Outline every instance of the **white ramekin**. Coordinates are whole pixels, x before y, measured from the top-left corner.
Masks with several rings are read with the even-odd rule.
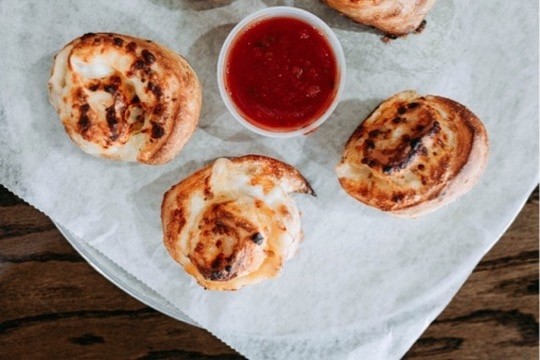
[[[218,60],[217,69],[217,77],[220,94],[228,109],[237,121],[253,132],[264,136],[273,137],[284,138],[307,134],[317,129],[323,122],[327,120],[336,107],[340,99],[345,80],[346,66],[345,59],[341,45],[335,34],[329,26],[319,18],[307,11],[292,7],[280,6],[266,8],[253,13],[246,17],[234,27],[226,39],[221,49]],[[328,41],[332,49],[336,59],[338,81],[334,99],[325,112],[314,121],[300,129],[281,132],[262,129],[245,119],[237,109],[226,88],[225,80],[226,62],[228,57],[228,53],[231,46],[239,33],[247,27],[255,22],[274,17],[288,17],[298,19],[308,23],[319,29]]]

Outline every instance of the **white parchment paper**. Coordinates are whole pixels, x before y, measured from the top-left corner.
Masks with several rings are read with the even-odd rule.
[[[316,1],[201,0],[187,1],[129,0],[113,1],[5,1],[0,1],[0,82],[0,182],[153,289],[187,315],[250,358],[312,359],[317,358],[399,358],[450,300],[477,263],[508,226],[538,180],[538,3],[534,1],[481,0],[477,1],[439,0],[430,14],[425,32],[385,44],[374,31],[350,21]],[[68,41],[87,32],[103,31],[123,33],[159,41],[184,55],[197,72],[204,86],[204,106],[198,129],[180,155],[169,164],[155,167],[120,163],[89,157],[70,142],[47,98],[47,83],[53,55]],[[297,167],[311,182],[319,196],[315,198],[300,195],[295,197],[302,212],[305,238],[299,254],[285,265],[282,277],[231,293],[205,292],[170,258],[162,244],[159,207],[165,190],[215,157],[258,153],[279,158]],[[348,136],[379,102],[404,88],[448,97],[464,103],[484,121],[492,144],[489,165],[479,184],[468,194],[438,212],[415,220],[398,219],[366,207],[344,194],[333,172]],[[231,118],[219,96],[215,73],[219,48],[234,24],[250,13],[268,5],[293,5],[312,11],[333,27],[346,53],[348,73],[344,97],[333,115],[314,135],[290,139],[267,139],[249,132]]]

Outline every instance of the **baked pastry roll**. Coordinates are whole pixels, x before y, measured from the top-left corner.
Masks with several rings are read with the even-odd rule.
[[[214,163],[197,171],[170,189],[164,196],[161,213],[165,244],[171,256],[184,267],[185,271],[194,277],[200,285],[210,290],[234,290],[278,275],[285,261],[293,256],[303,236],[299,212],[294,201],[288,194],[294,192],[315,195],[307,180],[293,167],[272,158],[256,155],[248,155],[243,157],[217,159]]]
[[[126,161],[136,161],[147,164],[160,164],[170,161],[182,148],[194,131],[200,114],[202,96],[200,83],[195,73],[186,60],[168,48],[150,41],[129,36],[109,33],[90,33],[76,39],[65,46],[55,57],[51,76],[48,84],[50,101],[57,112],[69,136],[80,148],[91,155]]]
[[[357,22],[377,28],[387,34],[395,35],[399,36],[408,34],[418,29],[421,25],[425,17],[435,2],[435,0],[322,0],[327,4],[338,11]]]
[[[414,91],[403,91],[380,104],[375,110],[356,130],[346,144],[342,159],[336,170],[341,185],[348,194],[366,204],[400,216],[417,216],[434,210],[452,201],[471,189],[485,168],[488,157],[488,140],[486,131],[480,120],[464,106],[452,100],[437,96],[421,96]]]

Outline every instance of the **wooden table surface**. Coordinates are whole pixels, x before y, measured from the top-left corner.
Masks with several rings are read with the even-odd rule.
[[[11,194],[0,185],[0,359],[33,358],[58,359],[82,358],[193,359],[242,359],[242,357],[205,331],[174,320],[157,312],[125,294],[92,269],[72,248],[47,217]],[[446,309],[426,331],[407,354],[407,359],[538,359],[538,238],[539,232],[538,189],[536,189],[514,223],[501,240],[485,257],[464,286]]]

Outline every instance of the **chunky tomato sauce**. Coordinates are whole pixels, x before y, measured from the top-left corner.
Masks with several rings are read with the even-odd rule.
[[[250,122],[260,128],[272,131],[289,131],[302,128],[314,121],[327,110],[336,95],[336,90],[338,83],[338,71],[335,55],[324,35],[310,24],[293,18],[278,17],[267,19],[254,23],[236,37],[229,51],[226,66],[225,84],[228,92],[238,111]]]

